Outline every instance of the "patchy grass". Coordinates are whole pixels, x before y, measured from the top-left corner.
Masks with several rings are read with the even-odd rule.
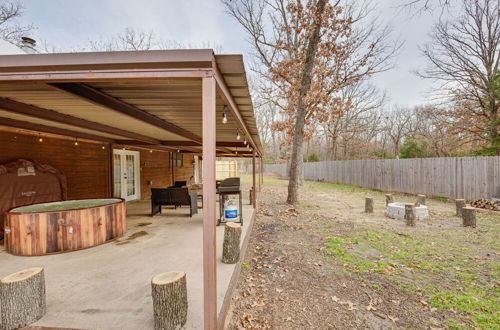
[[[333,190],[341,192],[369,192],[374,191],[374,190],[367,188],[361,187],[342,184],[328,183],[324,182],[306,181],[305,187],[303,188],[310,190],[322,190],[324,191]]]
[[[265,176],[264,179],[264,185],[281,186],[288,186],[288,181],[287,179],[283,179],[276,177],[269,177]],[[251,185],[252,183],[252,175],[248,174],[242,174],[241,173],[240,178],[242,184]],[[258,180],[258,176],[256,176],[256,180]]]
[[[464,229],[451,233],[446,233],[440,230],[420,232],[403,233],[385,230],[369,229],[351,233],[345,237],[328,236],[326,242],[326,252],[331,262],[343,265],[345,271],[353,273],[376,273],[388,278],[410,292],[420,292],[426,295],[431,305],[438,309],[459,313],[459,317],[455,318],[447,325],[453,328],[466,327],[469,318],[475,326],[484,329],[500,329],[500,288],[490,280],[500,276],[500,265],[491,258],[499,253],[498,218],[479,216],[481,225],[484,229],[479,240],[477,230]]]
[[[323,182],[312,181],[306,180],[304,186],[300,188],[307,190],[321,190],[326,191],[330,190],[350,192],[369,192],[374,190],[367,188],[361,187],[342,184],[338,184]],[[277,177],[272,177],[264,176],[264,185],[277,186],[288,186],[288,179],[285,179]],[[243,174],[238,176],[240,176],[242,184],[246,184],[248,185],[252,184],[252,175],[248,174]]]
[[[447,329],[500,329],[500,215],[491,213],[477,213],[477,228],[463,228],[461,219],[455,216],[454,204],[445,201],[445,196],[427,199],[430,218],[418,222],[417,227],[406,227],[403,220],[389,219],[384,214],[386,193],[359,187],[319,182],[306,182],[300,190],[300,204],[294,207],[285,204],[287,180],[266,177],[263,193],[259,195],[259,207],[246,261],[242,266],[245,272],[239,283],[239,289],[233,302],[235,306],[230,328],[275,329],[325,329],[339,327],[363,329]],[[375,199],[375,212],[371,214],[364,213],[364,200],[367,195]],[[393,193],[396,202],[415,202],[416,196]],[[245,182],[252,182],[249,175]]]
[[[500,329],[500,302],[498,288],[495,289],[496,295],[492,295],[483,289],[480,289],[472,285],[463,289],[463,292],[460,292],[448,290],[442,291],[430,296],[429,300],[432,306],[442,310],[449,310],[457,312],[462,312],[470,316],[475,325],[483,329]],[[454,320],[449,326],[460,327],[460,321]]]

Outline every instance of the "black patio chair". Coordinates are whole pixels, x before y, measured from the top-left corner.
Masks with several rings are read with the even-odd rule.
[[[159,213],[161,214],[161,208],[163,205],[168,206],[190,206],[190,217],[198,213],[197,197],[197,193],[190,193],[187,187],[185,188],[151,188],[151,217]]]
[[[174,185],[167,187],[170,188],[179,188],[186,187],[187,185],[187,181],[176,181],[175,180]]]

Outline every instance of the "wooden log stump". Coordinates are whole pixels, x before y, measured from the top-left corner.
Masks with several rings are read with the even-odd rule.
[[[463,207],[462,210],[462,212],[463,226],[468,227],[476,227],[476,215],[475,211],[476,211],[474,207]]]
[[[0,304],[1,308],[0,329],[16,329],[33,323],[41,318],[46,313],[46,303],[44,271],[43,268],[36,267],[20,271],[7,276],[0,280]]]
[[[427,196],[421,194],[417,195],[417,197],[416,206],[425,205],[426,205],[426,197]]]
[[[415,205],[411,204],[405,204],[405,215],[404,217],[406,221],[406,225],[409,226],[416,226],[416,212]]]
[[[240,241],[242,230],[241,225],[237,223],[227,223],[225,227],[224,235],[223,248],[222,262],[228,264],[234,264],[239,261],[240,253]]]
[[[386,199],[386,206],[389,206],[387,205],[394,202],[393,195],[391,194],[387,194],[385,195]]]
[[[456,206],[456,216],[462,217],[462,208],[466,207],[466,204],[464,199],[457,199],[455,200]]]
[[[154,315],[154,329],[170,330],[181,329],[185,324],[187,320],[187,313],[188,307],[187,296],[186,273],[181,271],[172,271],[160,274],[152,278],[151,282],[152,288],[153,309]]]
[[[373,204],[373,198],[366,198],[365,201],[365,213],[373,213],[374,209]]]

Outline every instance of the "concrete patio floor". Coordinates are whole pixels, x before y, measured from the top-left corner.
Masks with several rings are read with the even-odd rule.
[[[153,316],[150,281],[154,275],[171,270],[181,270],[187,273],[188,303],[188,315],[186,329],[203,329],[203,271],[202,248],[202,210],[190,219],[188,207],[175,209],[164,208],[163,215],[149,217],[150,205],[149,201],[127,203],[127,221],[128,229],[125,236],[115,241],[89,249],[67,253],[37,257],[16,257],[7,253],[0,246],[0,278],[12,273],[26,268],[40,266],[45,268],[47,307],[46,315],[32,325],[89,329],[153,329]],[[218,305],[219,312],[236,265],[221,264],[222,245],[224,226],[219,226],[217,230],[217,251]],[[254,209],[244,200],[243,214],[244,218],[242,241],[248,233],[250,221],[254,215]]]

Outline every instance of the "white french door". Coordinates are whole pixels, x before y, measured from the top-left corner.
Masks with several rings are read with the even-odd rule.
[[[113,149],[113,170],[114,192],[114,197],[118,198],[122,198],[128,201],[135,200],[140,198],[140,173],[139,152],[136,151]]]

